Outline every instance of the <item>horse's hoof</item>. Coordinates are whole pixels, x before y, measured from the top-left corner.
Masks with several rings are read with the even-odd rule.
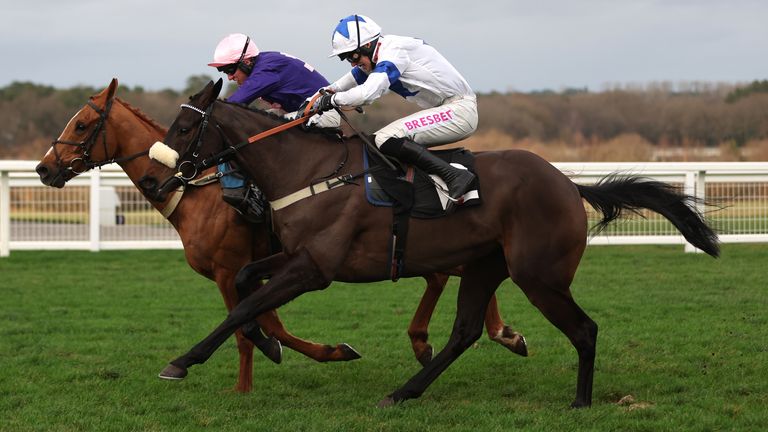
[[[433,355],[433,348],[431,345],[427,344],[427,348],[419,355],[418,354],[417,359],[422,366],[424,367],[431,362]]]
[[[342,354],[341,361],[349,361],[359,359],[362,357],[356,350],[349,345],[345,343],[341,343],[337,347]]]
[[[187,369],[176,366],[170,363],[158,376],[159,378],[169,380],[181,380],[185,378],[188,373]]]
[[[582,401],[577,399],[569,406],[573,409],[586,408],[591,407],[591,403],[590,402]]]
[[[280,364],[282,360],[282,355],[283,351],[281,342],[277,339],[273,337],[269,337],[265,342],[261,344],[258,348],[268,359],[277,364]]]
[[[523,335],[519,334],[518,333],[519,338],[516,343],[514,349],[511,348],[512,351],[517,354],[521,356],[526,357],[528,356],[527,344],[526,340]]]
[[[527,343],[523,335],[517,332],[513,331],[510,327],[505,325],[501,331],[494,337],[491,339],[515,353],[526,358],[528,356]]]
[[[260,328],[256,322],[251,322],[242,326],[241,329],[243,336],[251,342],[257,348],[270,360],[276,364],[280,364],[282,360],[282,346],[280,341],[274,337],[265,337],[262,333]]]
[[[395,399],[390,395],[380,401],[377,405],[378,408],[386,408],[394,406],[396,403]]]

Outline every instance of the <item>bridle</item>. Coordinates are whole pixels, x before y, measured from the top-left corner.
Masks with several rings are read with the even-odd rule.
[[[177,176],[186,183],[195,178],[199,172],[200,172],[208,167],[200,167],[197,161],[200,155],[200,150],[203,143],[203,137],[210,121],[214,103],[212,103],[204,110],[189,104],[181,104],[180,107],[192,110],[200,114],[202,118],[195,138],[186,149],[184,153],[179,155],[179,163],[177,167]],[[216,128],[222,136],[225,142],[229,142],[218,123],[214,123]],[[189,174],[184,173],[185,169],[191,170]],[[186,158],[191,155],[191,159]]]
[[[95,161],[91,159],[92,152],[98,141],[100,134],[104,154],[108,155],[108,148],[106,134],[106,121],[110,113],[114,99],[110,98],[107,102],[104,109],[99,108],[91,99],[86,103],[100,116],[91,133],[83,141],[72,141],[56,139],[52,142],[51,146],[59,169],[72,172],[75,176],[91,169],[114,163],[119,163],[131,160],[148,154],[148,150],[143,151],[132,155],[120,158],[113,157],[100,161]],[[70,161],[68,166],[65,167],[59,151],[58,152],[56,144],[60,144],[77,147],[82,156],[74,159]]]

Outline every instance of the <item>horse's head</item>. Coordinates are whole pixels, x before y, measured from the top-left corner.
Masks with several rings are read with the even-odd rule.
[[[107,88],[98,94],[90,97],[88,102],[75,114],[41,160],[36,169],[42,183],[59,188],[63,187],[67,181],[79,174],[88,170],[111,162],[116,150],[113,147],[115,139],[108,139],[107,122],[118,85],[117,79],[113,79]]]
[[[223,82],[220,78],[216,83],[210,81],[202,91],[190,97],[189,103],[181,105],[181,111],[170,127],[163,142],[157,142],[150,148],[149,155],[152,161],[138,184],[146,195],[154,200],[163,201],[168,193],[197,176],[198,164],[203,157],[220,149],[208,148],[203,143],[211,143],[211,139],[205,139],[207,135],[221,133],[216,131],[216,125],[210,123],[211,112],[215,102],[222,88]]]

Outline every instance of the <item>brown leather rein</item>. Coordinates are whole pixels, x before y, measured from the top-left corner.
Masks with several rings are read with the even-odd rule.
[[[252,136],[247,139],[247,143],[251,144],[264,138],[274,135],[283,131],[302,124],[316,113],[311,110],[317,98],[321,96],[319,92],[309,101],[304,110],[303,115],[289,122]]]

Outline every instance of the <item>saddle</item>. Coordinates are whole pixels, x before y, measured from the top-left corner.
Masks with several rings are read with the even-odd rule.
[[[434,154],[449,163],[463,167],[474,173],[476,177],[469,190],[458,203],[451,202],[445,192],[447,188],[443,180],[436,176],[429,175],[422,171],[410,165],[402,166],[398,173],[388,169],[374,169],[382,164],[381,157],[364,146],[363,159],[364,170],[368,173],[364,176],[364,181],[366,197],[369,203],[375,206],[391,207],[400,206],[409,213],[412,218],[426,219],[442,217],[452,213],[462,208],[479,205],[481,201],[479,193],[479,179],[474,169],[474,154],[463,148],[432,151]]]

